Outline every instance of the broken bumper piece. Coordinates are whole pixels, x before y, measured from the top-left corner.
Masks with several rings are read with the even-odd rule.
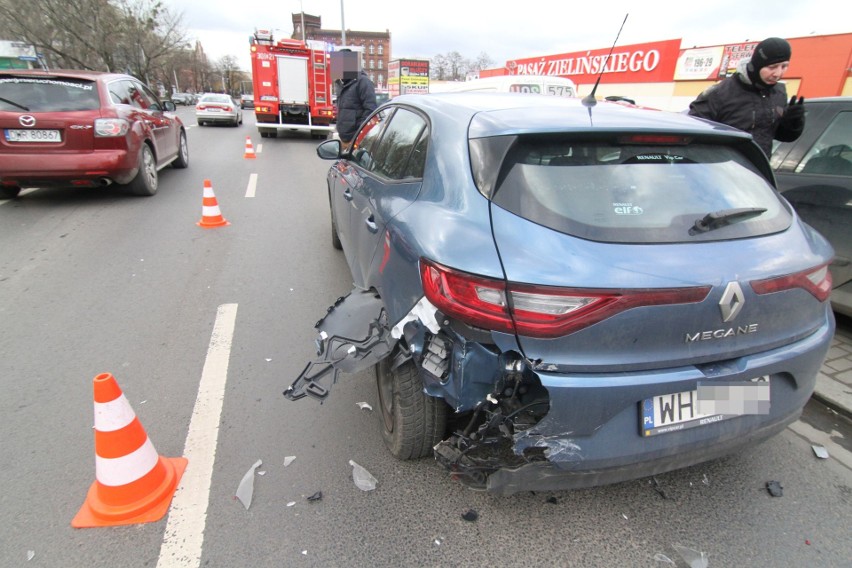
[[[381,298],[371,291],[354,290],[346,296],[339,298],[328,310],[327,315],[314,325],[320,335],[316,342],[318,359],[309,362],[297,378],[283,394],[290,400],[298,400],[307,396],[322,400],[327,397],[332,386],[336,383],[339,372],[356,373],[371,367],[389,355],[398,340],[391,336]]]

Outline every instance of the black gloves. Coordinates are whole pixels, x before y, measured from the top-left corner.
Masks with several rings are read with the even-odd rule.
[[[792,96],[783,117],[784,121],[791,125],[804,120],[805,110],[803,105],[804,101],[804,97],[799,97],[797,102],[797,96]]]

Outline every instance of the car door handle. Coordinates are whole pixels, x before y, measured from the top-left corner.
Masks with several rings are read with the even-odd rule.
[[[371,214],[371,216],[365,219],[365,224],[370,232],[373,233],[377,233],[378,231],[378,227],[374,220],[374,218]]]
[[[347,188],[343,192],[343,194],[344,198],[348,201],[352,201],[353,197],[351,190]]]

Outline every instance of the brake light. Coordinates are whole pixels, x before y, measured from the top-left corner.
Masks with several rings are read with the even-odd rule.
[[[554,338],[570,334],[632,308],[643,306],[694,303],[705,299],[711,287],[652,289],[582,289],[510,283],[457,271],[421,258],[421,278],[426,298],[445,314],[477,327],[502,332],[542,338]]]
[[[691,143],[691,138],[686,136],[670,135],[636,134],[619,137],[618,141],[622,144],[660,145],[685,145]]]
[[[766,294],[798,288],[804,289],[813,295],[818,301],[823,302],[829,298],[832,288],[832,278],[828,268],[828,263],[800,272],[778,277],[750,282],[753,291],[758,294]]]
[[[120,137],[126,135],[130,128],[129,122],[127,120],[118,118],[97,118],[94,123],[94,132],[96,137]]]

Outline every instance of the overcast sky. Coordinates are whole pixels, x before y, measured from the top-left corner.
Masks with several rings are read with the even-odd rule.
[[[243,70],[250,70],[248,37],[255,28],[277,28],[276,37],[289,37],[293,30],[291,14],[301,12],[321,16],[324,29],[341,29],[341,5],[345,26],[348,30],[391,32],[392,58],[425,58],[454,51],[469,59],[474,59],[483,51],[500,67],[506,60],[611,47],[625,15],[629,15],[618,42],[621,46],[658,40],[683,39],[682,47],[703,46],[761,40],[772,35],[787,38],[852,32],[852,3],[847,0],[721,0],[688,1],[622,0],[427,0],[417,3],[406,0],[279,0],[259,2],[254,0],[162,0],[172,11],[183,14],[183,24],[190,38],[200,40],[209,58],[216,60],[225,55],[234,55]]]

